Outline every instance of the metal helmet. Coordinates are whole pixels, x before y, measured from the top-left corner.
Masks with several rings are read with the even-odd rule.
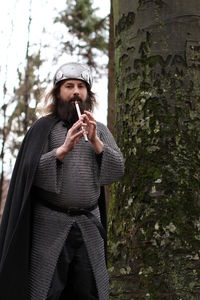
[[[92,84],[92,76],[90,70],[88,66],[80,63],[72,62],[74,63],[68,63],[64,64],[57,70],[53,79],[53,81],[54,85],[63,80],[70,79],[76,79],[85,81],[89,86],[91,90]]]

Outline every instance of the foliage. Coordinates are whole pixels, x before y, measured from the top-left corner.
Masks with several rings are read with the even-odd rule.
[[[12,149],[12,153],[19,149],[21,143],[21,139],[22,139],[27,130],[36,119],[35,109],[37,105],[40,100],[41,95],[44,90],[42,86],[43,82],[41,80],[39,76],[39,70],[43,62],[40,56],[40,50],[38,53],[28,56],[27,64],[25,70],[21,71],[18,69],[19,86],[14,90],[15,94],[12,101],[15,106],[12,113],[9,117],[8,124],[8,131],[11,131],[13,138],[10,144],[10,148]],[[25,109],[27,104],[27,110]]]
[[[71,0],[66,0],[67,8],[59,14],[61,15],[54,20],[57,22],[59,22],[65,25],[69,35],[66,35],[65,40],[63,43],[63,51],[73,54],[77,53],[76,54],[86,61],[88,65],[94,68],[98,67],[96,59],[99,53],[107,53],[107,48],[108,44],[107,40],[108,18],[101,18],[96,15],[97,8],[93,8],[92,1],[90,0],[79,0],[75,1]]]

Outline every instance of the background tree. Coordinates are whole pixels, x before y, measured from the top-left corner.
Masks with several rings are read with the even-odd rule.
[[[2,128],[0,129],[1,139],[1,150],[0,154],[1,164],[0,187],[0,211],[2,214],[6,194],[4,191],[4,180],[7,188],[8,184],[8,179],[5,180],[5,172],[4,167],[5,163],[6,151],[12,153],[12,161],[16,156],[23,137],[30,125],[36,120],[35,109],[37,104],[40,99],[43,90],[42,85],[43,83],[40,78],[40,68],[43,62],[40,49],[39,49],[37,53],[31,53],[30,48],[30,36],[32,17],[32,13],[31,9],[32,5],[32,1],[30,0],[29,5],[28,37],[26,47],[25,67],[22,71],[18,67],[18,73],[19,85],[12,90],[12,95],[8,92],[7,83],[8,67],[9,63],[6,64],[5,79],[3,90],[3,103],[1,108],[2,118]],[[11,21],[11,32],[8,43],[7,50],[9,50],[11,43],[14,25],[13,20]]]
[[[7,91],[7,85],[8,65],[8,56],[6,57],[5,72],[3,87],[3,90],[0,113],[2,122],[0,129],[0,138],[1,142],[0,157],[1,164],[0,175],[0,221],[1,219],[1,206],[4,194],[5,188],[5,174],[4,165],[5,161],[6,143],[8,136],[9,132],[8,127],[8,120],[7,111],[9,104],[10,101],[6,99]],[[12,37],[13,35],[13,31],[14,27],[13,18],[11,20],[10,28],[11,28],[6,49],[8,54],[11,44]],[[16,7],[16,3],[15,2],[14,8]]]
[[[0,128],[1,140],[2,140],[0,152],[1,165],[0,176],[0,207],[1,205],[3,192],[4,176],[5,171],[4,168],[5,150],[5,146],[7,138],[8,133],[7,126],[7,118],[6,113],[8,105],[4,103],[1,108],[2,112],[3,112],[2,116],[3,122],[1,130]]]
[[[58,63],[58,52],[70,55],[72,55],[76,58],[80,59],[94,68],[97,66],[97,58],[107,55],[108,37],[108,17],[103,18],[96,15],[98,8],[94,8],[93,1],[86,0],[72,1],[66,1],[66,10],[60,13],[56,20],[66,26],[65,31],[63,34],[65,42],[64,44],[52,45],[52,33],[47,32],[45,26],[34,45],[33,39],[34,25],[35,20],[34,15],[34,6],[35,2],[29,0],[27,8],[29,9],[28,16],[26,50],[25,56],[19,64],[17,69],[18,79],[18,84],[14,83],[14,88],[6,90],[6,102],[2,104],[1,110],[2,120],[4,119],[4,125],[2,122],[0,131],[2,144],[1,151],[1,167],[0,188],[0,195],[2,189],[1,184],[3,184],[5,152],[10,153],[10,161],[13,163],[24,135],[27,130],[36,119],[35,110],[37,104],[41,99],[41,95],[49,82],[49,76],[52,72],[47,74],[47,70],[52,70],[52,66],[55,62]],[[103,65],[101,60],[101,69],[100,73],[105,75],[107,71],[107,66]],[[15,6],[13,9],[13,19],[14,17],[16,8],[20,7],[20,1],[15,1]],[[47,11],[51,9],[49,0],[45,3]],[[55,57],[50,57],[53,51],[55,46],[56,52]],[[50,52],[48,63],[44,60]],[[12,19],[12,26],[15,30],[16,27]],[[13,42],[11,34],[9,43]],[[46,74],[44,79],[41,78],[44,73]],[[16,49],[11,47],[14,54]],[[22,12],[27,16],[26,10]],[[14,74],[17,71],[12,68]],[[6,108],[9,113],[6,115]],[[48,36],[48,46],[46,43]],[[59,30],[59,33],[64,31]],[[1,34],[4,30],[2,28]],[[24,49],[22,44],[22,51]]]
[[[183,0],[137,0],[125,1],[113,0],[115,28],[116,62],[117,141],[123,152],[126,160],[126,174],[121,182],[115,185],[114,195],[116,199],[112,204],[110,215],[110,267],[112,287],[111,294],[111,299],[191,299],[199,299],[200,291],[200,252],[199,248],[200,234],[200,145],[199,131],[200,123],[200,2],[196,0],[189,1]]]
[[[64,35],[64,41],[62,44],[63,46],[61,52],[66,52],[72,55],[76,55],[84,61],[91,67],[96,69],[98,64],[97,63],[97,57],[103,54],[107,54],[107,48],[108,44],[107,39],[108,19],[107,17],[103,18],[97,16],[96,12],[99,8],[93,8],[93,4],[91,0],[79,0],[75,1],[71,0],[67,0],[66,3],[67,7],[64,11],[60,12],[60,14],[55,20],[55,22],[59,22],[65,25],[67,30],[68,35]],[[103,67],[101,64],[101,68]]]
[[[38,50],[38,53],[27,56],[26,64],[25,68],[21,72],[18,68],[19,87],[15,88],[15,93],[13,97],[12,101],[15,107],[9,117],[8,124],[8,128],[12,135],[9,145],[11,150],[14,155],[18,152],[23,137],[27,130],[36,119],[36,108],[38,103],[40,102],[41,96],[44,91],[44,80],[41,80],[39,73],[40,68],[43,62],[40,55],[40,50]]]
[[[35,113],[38,102],[40,101],[41,95],[44,90],[42,87],[43,82],[40,78],[40,69],[44,61],[41,57],[41,45],[39,45],[38,51],[34,53],[31,50],[31,45],[30,38],[32,19],[32,0],[30,0],[29,5],[28,27],[27,30],[28,33],[27,38],[26,48],[25,63],[25,67],[20,70],[20,68],[17,69],[19,82],[18,87],[14,89],[14,95],[12,101],[15,107],[9,117],[8,122],[8,130],[12,134],[10,141],[9,146],[13,154],[16,155],[21,144],[22,139],[29,128],[36,119],[36,113]]]

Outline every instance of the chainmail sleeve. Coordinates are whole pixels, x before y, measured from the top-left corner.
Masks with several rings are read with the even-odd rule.
[[[105,185],[110,184],[116,181],[121,177],[123,176],[124,172],[124,161],[123,156],[113,137],[111,133],[107,127],[101,123],[98,122],[98,134],[101,140],[104,144],[104,149],[102,154],[100,170],[100,183],[101,185]]]
[[[57,159],[56,154],[56,149],[55,149],[43,154],[40,159],[40,160],[35,176],[34,181],[34,185],[46,191],[51,192],[58,194],[60,191],[62,183],[62,176],[63,166],[62,168],[63,163]]]

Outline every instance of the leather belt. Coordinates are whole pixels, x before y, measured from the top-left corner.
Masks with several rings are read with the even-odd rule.
[[[68,214],[66,215],[75,216],[86,215],[96,226],[103,240],[106,242],[107,239],[106,232],[103,226],[99,220],[97,218],[91,211],[93,211],[96,207],[97,209],[98,204],[96,204],[86,209],[79,208],[73,207],[69,208],[65,208],[59,207],[53,204],[46,201],[44,201],[40,199],[39,202],[43,205],[51,209],[52,210],[58,211],[64,213]]]

